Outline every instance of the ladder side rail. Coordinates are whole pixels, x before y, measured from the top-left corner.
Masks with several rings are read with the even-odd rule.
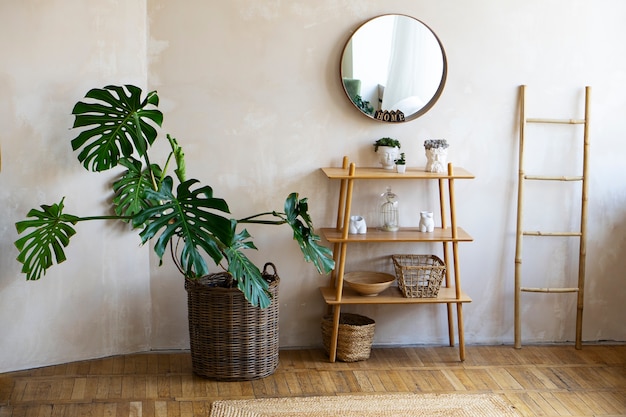
[[[589,160],[590,142],[589,135],[590,111],[591,87],[586,85],[585,92],[585,114],[583,156],[583,174],[581,206],[581,223],[580,227],[581,235],[579,251],[578,291],[576,325],[576,336],[575,349],[582,349],[582,326],[584,303],[584,294],[586,263],[586,248],[588,204],[589,174]]]
[[[524,169],[523,165],[524,157],[524,147],[526,120],[525,105],[526,86],[522,85],[520,88],[519,106],[520,112],[518,170],[518,185],[517,208],[516,236],[515,263],[514,302],[514,346],[517,350],[521,348],[521,320],[520,316],[521,306],[521,284],[522,264],[523,236],[522,232],[523,228],[523,209],[524,179]]]

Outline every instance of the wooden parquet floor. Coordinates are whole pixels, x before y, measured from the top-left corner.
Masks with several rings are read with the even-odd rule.
[[[219,382],[202,379],[192,374],[190,357],[187,352],[134,354],[0,374],[0,417],[113,416],[161,417],[194,416],[207,416],[212,400],[224,399],[376,393],[476,393],[495,392],[505,395],[523,416],[626,416],[626,345],[584,345],[582,351],[567,345],[552,346],[524,346],[520,351],[508,346],[467,346],[465,362],[458,362],[458,350],[450,347],[421,347],[373,349],[370,360],[353,363],[329,363],[322,350],[281,350],[279,369],[271,376],[259,380],[243,382]]]

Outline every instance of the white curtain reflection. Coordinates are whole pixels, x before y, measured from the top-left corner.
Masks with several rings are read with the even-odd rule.
[[[440,84],[443,71],[443,65],[442,54],[437,40],[429,29],[417,24],[412,19],[396,15],[394,25],[389,63],[387,83],[384,90],[382,105],[383,110],[401,110],[406,115],[414,114],[427,104],[436,92]]]

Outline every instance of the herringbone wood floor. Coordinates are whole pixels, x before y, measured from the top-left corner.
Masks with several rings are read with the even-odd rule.
[[[0,374],[0,417],[17,416],[35,417],[76,416],[207,416],[212,400],[223,399],[398,392],[447,393],[452,392],[475,393],[494,392],[503,394],[524,415],[561,416],[593,416],[626,415],[626,345],[586,345],[579,351],[568,345],[558,346],[524,346],[520,351],[508,346],[468,346],[466,362],[458,362],[458,349],[447,347],[429,347],[374,349],[370,360],[353,363],[329,363],[322,350],[281,350],[279,369],[271,376],[260,380],[244,382],[215,382],[192,375],[189,353],[184,352],[135,354],[66,364],[10,373]]]

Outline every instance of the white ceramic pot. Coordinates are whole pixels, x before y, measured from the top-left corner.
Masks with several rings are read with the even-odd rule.
[[[420,232],[433,232],[434,230],[434,226],[433,213],[429,211],[421,211],[420,214],[420,219],[419,226]]]
[[[362,216],[355,215],[350,217],[349,232],[351,234],[364,234],[367,232],[367,228],[365,220]]]
[[[426,149],[425,152],[427,159],[426,171],[436,173],[443,173],[447,172],[447,148],[432,148],[430,149]]]
[[[404,164],[400,165],[396,165],[396,171],[399,173],[405,173],[406,169],[406,165]]]
[[[394,169],[395,165],[395,160],[398,159],[399,153],[399,148],[397,147],[383,146],[379,146],[377,152],[379,156],[379,161],[384,169],[388,169],[390,170]]]

